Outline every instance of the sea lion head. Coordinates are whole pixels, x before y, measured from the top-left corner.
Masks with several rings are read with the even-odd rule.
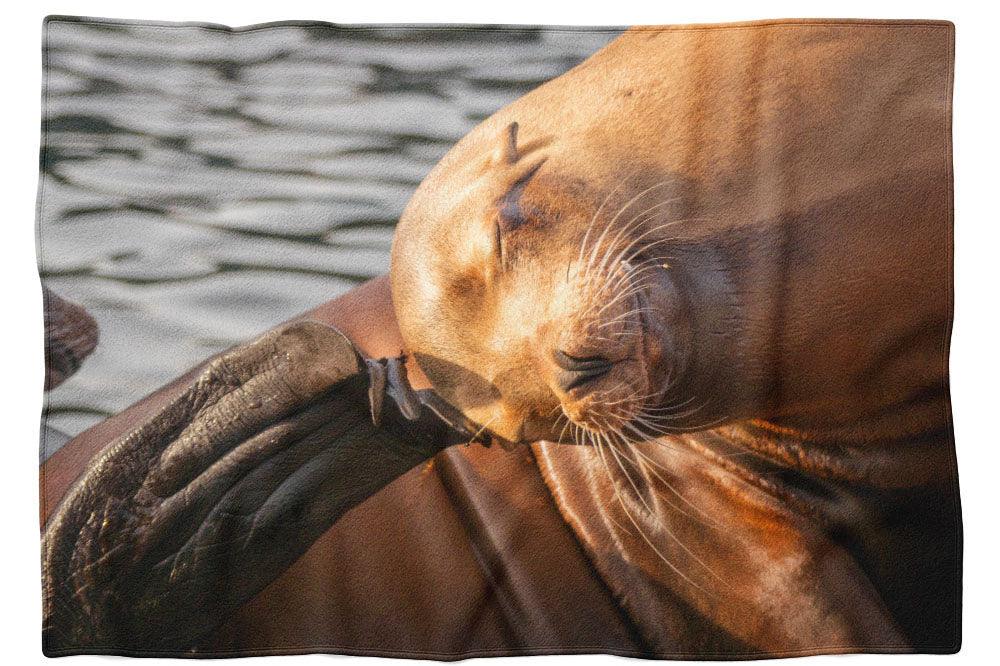
[[[485,429],[509,441],[572,440],[582,433],[613,433],[625,439],[668,430],[683,405],[673,390],[688,361],[690,333],[664,251],[670,225],[662,215],[664,196],[649,196],[658,186],[614,190],[601,179],[562,174],[542,141],[519,146],[517,124],[513,122],[490,139],[475,144],[475,159],[446,160],[431,173],[412,198],[398,226],[392,250],[391,280],[394,305],[404,341],[439,395]]]

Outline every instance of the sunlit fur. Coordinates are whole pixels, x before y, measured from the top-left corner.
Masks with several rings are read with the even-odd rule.
[[[667,183],[659,183],[640,191],[615,210],[607,210],[611,192],[594,215],[579,245],[579,252],[566,271],[566,281],[578,295],[579,309],[570,323],[568,335],[584,348],[597,349],[612,356],[625,350],[641,358],[645,319],[656,313],[650,308],[648,294],[656,286],[650,282],[656,272],[671,268],[660,253],[650,252],[674,240],[669,230],[689,219],[662,221],[662,211],[673,199],[659,200],[656,195]],[[596,440],[587,443],[599,444],[602,436],[612,435],[621,443],[646,440],[664,434],[704,429],[724,420],[722,416],[697,424],[680,425],[677,421],[695,416],[703,404],[695,396],[669,401],[677,374],[669,359],[664,359],[663,371],[653,378],[643,375],[577,396],[562,396],[560,406],[566,422],[558,439],[563,440],[570,424],[581,426],[570,433],[594,434]]]
[[[758,33],[633,31],[568,73],[495,113],[455,146],[421,184],[396,228],[391,273],[393,299],[404,341],[438,392],[478,425],[482,439],[573,442],[581,446],[535,446],[551,490],[580,521],[590,554],[628,577],[636,566],[747,644],[777,649],[798,645],[901,645],[864,573],[821,529],[840,509],[840,495],[810,494],[824,484],[912,487],[945,480],[949,467],[947,363],[941,361],[950,322],[949,150],[945,108],[949,31],[928,28],[917,40],[908,30],[797,26]],[[584,383],[570,382],[565,360],[555,349],[574,359],[606,359],[612,367]],[[765,462],[790,469],[792,479],[764,477]],[[871,113],[874,101],[901,100],[889,113]]]

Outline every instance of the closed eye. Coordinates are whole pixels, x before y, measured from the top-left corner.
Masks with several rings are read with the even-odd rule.
[[[494,252],[502,264],[504,256],[501,224],[499,221],[494,224]]]
[[[494,241],[495,251],[502,267],[505,262],[506,256],[503,239],[505,233],[514,231],[530,222],[527,212],[522,208],[521,198],[528,183],[546,160],[542,159],[525,172],[497,202],[498,210],[498,217],[494,230]]]

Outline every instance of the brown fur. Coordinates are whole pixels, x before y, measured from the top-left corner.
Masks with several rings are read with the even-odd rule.
[[[495,114],[456,146],[421,185],[399,225],[393,252],[392,292],[403,337],[435,387],[469,416],[504,439],[578,440],[595,446],[574,451],[546,442],[535,447],[547,483],[597,568],[637,618],[665,617],[665,598],[675,595],[732,637],[767,654],[856,647],[899,649],[912,644],[954,650],[958,533],[946,353],[951,318],[949,105],[952,29],[945,24],[790,22],[772,25],[632,30],[578,67]],[[579,247],[612,246],[617,233],[649,244],[639,256],[652,269],[633,282],[615,265],[590,280]],[[608,374],[572,391],[562,390],[553,354],[559,349],[614,362]],[[595,317],[593,307],[636,285],[646,315],[630,314],[628,298]],[[916,581],[895,568],[894,552],[907,552]],[[942,602],[933,613],[917,618],[931,588]],[[510,159],[507,147],[513,130],[523,146]],[[667,417],[643,429],[643,412]],[[503,252],[494,251],[496,229],[505,240]],[[650,642],[664,639],[650,621]],[[512,198],[517,225],[509,224]]]
[[[941,351],[949,310],[948,84],[950,32],[941,25],[858,24],[850,28],[823,23],[631,31],[575,69],[498,112],[460,142],[421,185],[399,224],[393,255],[393,293],[404,337],[438,388],[481,423],[508,439],[554,438],[553,408],[585,422],[587,396],[622,399],[611,387],[627,379],[634,395],[650,390],[670,369],[683,374],[684,390],[658,397],[662,402],[709,401],[709,405],[680,425],[689,427],[752,418],[775,419],[809,432],[852,430],[858,438],[877,439],[943,422],[948,410],[940,398],[894,409],[920,393],[945,386]],[[626,233],[631,240],[658,225],[671,224],[640,241],[652,245],[642,257],[670,265],[646,274],[652,316],[641,344],[625,342],[638,323],[614,306],[594,321],[592,304],[615,293],[586,282],[577,257],[586,232],[624,223],[652,205],[658,208]],[[555,390],[552,351],[558,348],[622,361],[583,396]],[[511,122],[519,124],[519,149],[502,159]],[[870,105],[888,99],[898,107],[879,116]],[[504,229],[504,257],[493,251],[497,228]],[[518,225],[505,220],[515,188]],[[607,326],[601,341],[594,327],[618,318],[621,325]]]
[[[565,277],[588,224],[608,194],[610,211],[656,182],[669,181],[664,219],[687,219],[659,256],[669,264],[649,290],[658,322],[632,366],[617,356],[616,372],[640,386],[671,366],[684,370],[683,391],[714,398],[710,408],[731,422],[622,447],[615,441],[580,448],[543,442],[506,454],[495,449],[452,447],[351,511],[201,647],[201,654],[316,650],[444,657],[599,650],[645,657],[738,657],[846,651],[955,651],[959,645],[960,535],[945,365],[950,316],[950,182],[947,109],[952,27],[941,23],[782,22],[769,24],[633,30],[576,69],[503,110],[463,140],[421,187],[400,226],[393,258],[394,301],[403,336],[439,389],[478,420],[511,439],[553,429],[549,406],[578,409],[577,419],[610,403],[591,392],[561,393],[549,353],[556,344],[586,346],[593,328],[582,308],[606,296],[590,282]],[[43,518],[100,447],[147,420],[191,383],[194,371],[66,444],[43,468]],[[309,314],[343,329],[368,356],[395,356],[402,346],[385,280],[378,280]],[[486,261],[494,222],[508,235],[500,273]]]

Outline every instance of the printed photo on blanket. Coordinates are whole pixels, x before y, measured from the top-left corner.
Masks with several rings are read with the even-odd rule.
[[[46,372],[40,454],[43,650],[46,655],[225,656],[326,653],[450,660],[478,656],[599,653],[661,659],[741,659],[837,653],[953,653],[961,644],[961,521],[948,377],[952,308],[952,23],[928,20],[775,20],[709,25],[590,27],[491,25],[346,25],[297,21],[242,27],[52,16],[44,24],[38,254],[44,297]]]

